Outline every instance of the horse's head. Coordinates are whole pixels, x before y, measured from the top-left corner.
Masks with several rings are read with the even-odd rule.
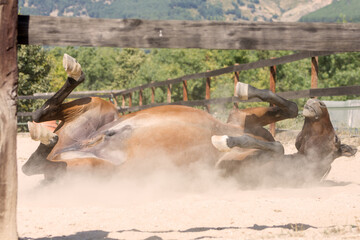
[[[309,99],[305,105],[303,111],[303,115],[305,119],[304,125],[302,130],[298,136],[296,142],[296,146],[300,153],[313,157],[316,159],[322,159],[326,158],[331,162],[337,158],[341,156],[353,156],[357,151],[357,149],[345,144],[341,144],[341,142],[339,138],[336,134],[330,119],[329,113],[327,108],[325,104],[321,101],[317,99]]]

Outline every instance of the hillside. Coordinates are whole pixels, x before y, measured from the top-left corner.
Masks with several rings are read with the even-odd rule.
[[[345,22],[343,21],[350,22],[360,22],[360,0],[338,0],[327,6],[304,16],[299,20],[302,22]]]
[[[302,16],[330,4],[333,0],[220,0],[135,0],[57,0],[19,0],[20,14],[56,16],[83,16],[97,18],[131,18],[154,19],[202,20],[252,21],[297,21]]]

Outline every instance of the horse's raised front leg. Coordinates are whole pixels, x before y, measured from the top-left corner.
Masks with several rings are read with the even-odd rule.
[[[231,112],[228,119],[228,122],[240,125],[245,129],[249,129],[254,130],[254,128],[263,126],[282,120],[296,117],[298,114],[298,108],[295,102],[287,100],[268,90],[264,90],[258,89],[248,84],[243,83],[239,82],[236,87],[236,93],[239,98],[243,100],[258,98],[265,102],[269,102],[275,106],[269,107],[261,107],[242,109],[236,109]]]
[[[236,93],[239,98],[243,100],[245,100],[255,98],[260,98],[263,102],[268,102],[278,107],[282,110],[281,114],[286,116],[288,118],[292,118],[297,116],[298,114],[298,109],[297,104],[291,101],[285,99],[279,96],[271,91],[267,89],[258,89],[248,84],[243,83],[239,82],[236,87]]]

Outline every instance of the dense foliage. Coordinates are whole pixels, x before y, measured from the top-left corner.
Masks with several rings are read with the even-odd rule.
[[[49,75],[52,67],[49,60],[49,53],[38,46],[19,46],[18,51],[18,66],[19,70],[18,95],[31,95],[38,92],[47,92],[51,91]],[[37,104],[29,100],[22,100],[19,105],[19,110],[24,111],[32,111],[38,107],[41,102]]]

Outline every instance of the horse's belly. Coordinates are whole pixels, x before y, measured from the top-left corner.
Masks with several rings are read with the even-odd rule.
[[[211,132],[209,129],[194,125],[185,125],[180,123],[174,124],[176,123],[167,124],[163,123],[156,126],[146,126],[135,129],[131,135],[127,140],[125,144],[125,148],[127,153],[127,158],[126,162],[130,164],[142,164],[146,165],[151,164],[164,164],[169,163],[177,165],[185,165],[197,161],[212,162],[216,162],[219,152],[211,145]]]

